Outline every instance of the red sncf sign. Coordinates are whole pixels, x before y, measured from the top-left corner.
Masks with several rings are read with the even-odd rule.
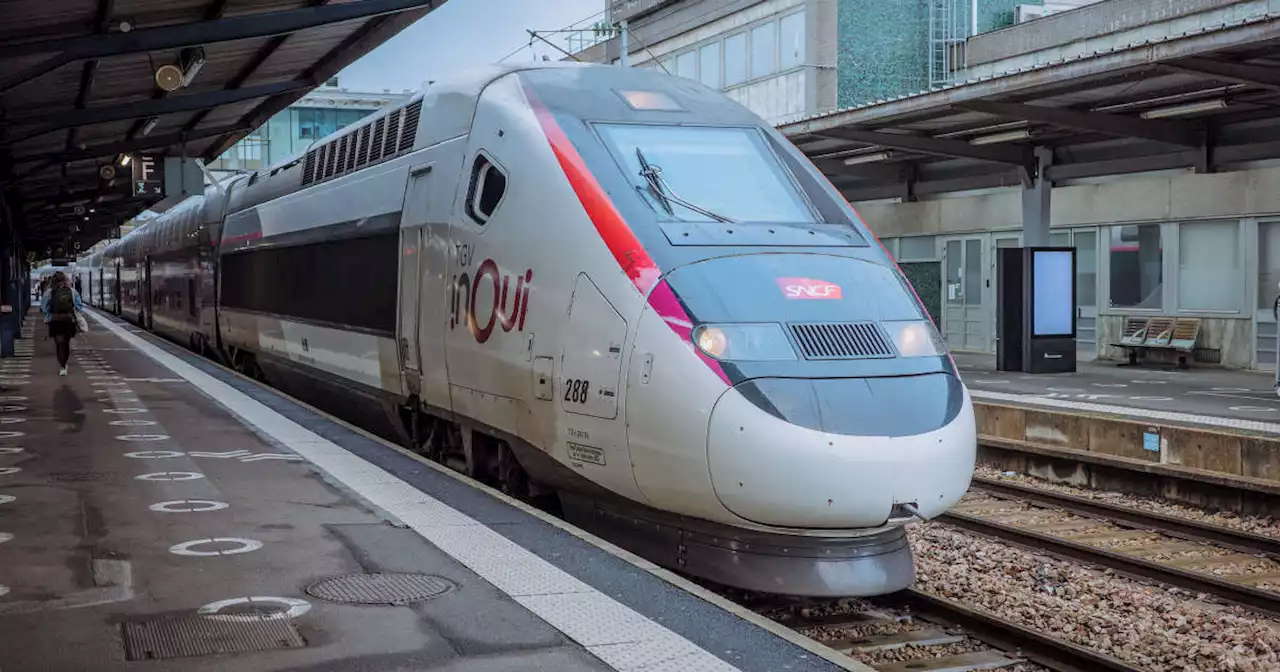
[[[799,299],[803,300],[822,299],[842,299],[842,290],[839,285],[821,280],[806,278],[789,277],[785,278],[777,278],[777,282],[787,299]]]

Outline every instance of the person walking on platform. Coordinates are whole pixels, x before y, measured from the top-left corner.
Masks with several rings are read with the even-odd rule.
[[[44,314],[50,337],[54,339],[61,376],[66,376],[69,357],[71,340],[80,330],[81,316],[83,305],[80,294],[71,287],[65,274],[60,271],[54,274],[50,287],[43,295],[41,302],[41,310]]]

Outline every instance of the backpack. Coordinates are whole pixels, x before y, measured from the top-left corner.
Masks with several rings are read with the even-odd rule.
[[[53,289],[51,300],[51,314],[58,315],[73,316],[75,311],[74,296],[73,291],[68,287],[64,286],[60,286]]]

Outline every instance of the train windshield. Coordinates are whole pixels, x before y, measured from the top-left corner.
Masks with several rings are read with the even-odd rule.
[[[597,130],[641,197],[664,219],[680,221],[815,223],[816,217],[790,176],[757,130],[751,128],[621,124],[597,124]]]

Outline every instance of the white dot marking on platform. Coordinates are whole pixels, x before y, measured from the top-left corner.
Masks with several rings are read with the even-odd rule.
[[[26,410],[27,406],[15,405],[5,405],[0,407],[0,413],[17,412]]]
[[[0,596],[3,596],[9,593],[10,591],[8,587],[1,585],[0,586]]]
[[[137,451],[124,454],[125,457],[137,459],[162,459],[180,457],[185,455],[185,452],[175,451],[168,451],[158,450],[156,451]]]
[[[1273,412],[1277,410],[1276,408],[1255,406],[1230,406],[1229,410],[1241,412]]]
[[[0,431],[0,439],[18,438],[19,437],[25,436],[25,432],[15,431]]]
[[[0,401],[7,402],[12,402],[27,401],[29,398],[26,396],[5,395],[0,397]]]
[[[132,407],[127,407],[125,408],[102,409],[105,413],[123,414],[146,413],[148,409]]]
[[[311,609],[311,604],[304,600],[292,598],[265,596],[255,596],[227,599],[207,604],[199,608],[198,613],[208,618],[226,621],[252,622],[262,619],[271,620],[299,618]],[[258,612],[243,614],[221,614],[221,610],[231,607],[260,604],[265,605],[274,605],[284,607],[280,611],[264,613]]]
[[[7,475],[16,473],[22,470],[20,467],[0,467],[0,475]]]
[[[1170,397],[1152,396],[1132,396],[1128,399],[1135,401],[1171,401],[1174,399]]]
[[[126,419],[122,420],[118,420],[112,421],[108,424],[115,426],[128,426],[132,427],[137,426],[149,426],[157,424],[157,421],[136,419]]]
[[[193,472],[156,472],[152,473],[144,474],[135,477],[136,480],[157,481],[181,481],[196,480],[204,478],[204,474]]]
[[[24,451],[24,449],[20,447],[0,447],[0,454],[15,454],[20,453]]]
[[[1219,392],[1251,392],[1250,388],[1230,387],[1213,387],[1210,391]]]
[[[171,513],[190,512],[201,512],[221,510],[229,507],[228,503],[212,500],[174,500],[153,504],[149,507],[151,511]]]
[[[129,383],[123,382],[95,382],[91,383],[91,387],[127,387]]]
[[[0,494],[0,504],[3,504],[15,501],[16,497],[11,495]]]
[[[167,435],[157,434],[127,434],[114,437],[118,440],[132,442],[140,442],[161,441],[171,438]]]
[[[5,532],[0,532],[0,543],[3,543],[9,541],[14,538],[13,534]]]
[[[26,418],[7,416],[0,416],[0,424],[15,424],[25,422],[28,420]]]
[[[260,549],[263,545],[262,541],[240,538],[210,538],[183,542],[170,547],[170,552],[177,555],[207,557],[241,554],[250,552]],[[235,544],[232,548],[226,550],[206,551],[195,550],[191,547],[200,546],[206,544]]]
[[[1124,388],[1128,387],[1128,384],[1122,383],[1092,383],[1092,385],[1096,387],[1109,388]]]

